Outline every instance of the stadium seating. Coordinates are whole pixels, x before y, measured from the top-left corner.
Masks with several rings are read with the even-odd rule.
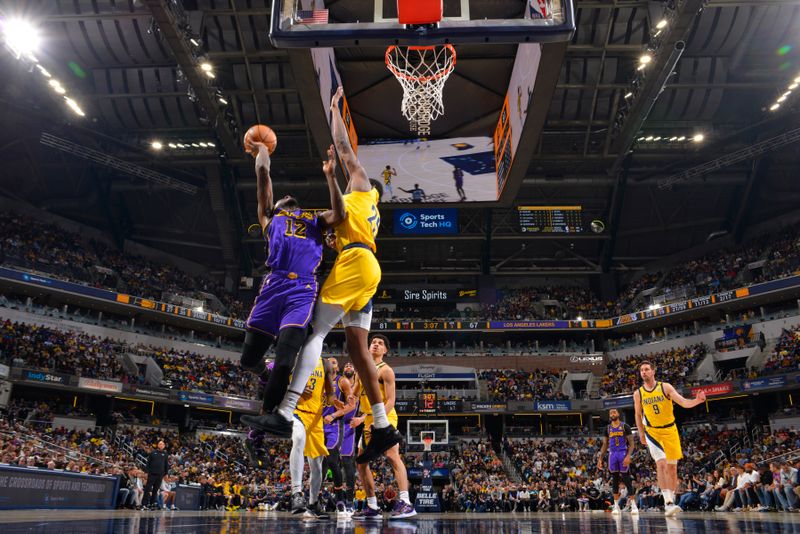
[[[654,364],[658,373],[658,380],[671,383],[677,387],[689,385],[689,378],[696,367],[706,355],[708,348],[703,344],[678,348],[654,353],[635,355],[621,359],[611,359],[608,363],[607,369],[601,383],[600,395],[605,396],[629,393],[638,387],[641,381],[638,368],[639,363],[646,360]]]

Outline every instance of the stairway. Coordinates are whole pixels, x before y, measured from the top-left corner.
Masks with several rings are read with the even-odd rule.
[[[502,461],[504,467],[508,475],[508,478],[517,484],[521,484],[524,483],[512,460],[508,456],[501,445],[499,448],[498,454]]]

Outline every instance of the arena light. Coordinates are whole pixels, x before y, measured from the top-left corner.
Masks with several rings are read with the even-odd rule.
[[[577,316],[576,321],[581,321],[583,320],[582,316]]]
[[[68,97],[65,97],[65,101],[72,111],[78,115],[82,117],[85,116],[85,113],[76,102],[72,99]]]
[[[157,151],[162,149],[163,148],[163,144],[158,140],[153,140],[151,143],[151,148],[152,148]]]
[[[649,64],[652,60],[653,59],[651,55],[649,53],[645,53],[640,56],[639,60],[640,64],[645,65]]]
[[[200,64],[201,71],[202,70],[205,72],[209,72],[213,70],[213,67],[209,62],[205,61]]]
[[[194,38],[190,38],[189,40],[192,45],[199,48],[200,44],[198,40]]]
[[[679,136],[677,140],[678,142],[682,142],[686,140],[686,136]]]
[[[776,102],[781,103],[787,100],[787,96],[785,95],[783,95],[777,99]]]
[[[5,43],[17,59],[25,56],[33,58],[33,53],[38,50],[40,39],[37,29],[27,20],[13,18],[3,21],[1,26]]]
[[[55,92],[62,95],[66,93],[66,91],[59,81],[51,78],[48,83],[52,87]]]
[[[626,99],[627,99],[633,96],[633,93],[631,92],[629,92],[624,95],[625,100]]]
[[[228,103],[228,102],[223,96],[219,96],[218,99],[219,103],[224,104],[222,105],[227,105]]]
[[[168,147],[174,149],[178,148],[176,147],[178,146],[174,143],[170,142],[169,144],[168,142]]]
[[[647,136],[646,138],[645,136],[645,141],[649,141],[648,142],[653,140],[654,138],[654,136]]]
[[[695,134],[693,138],[691,139],[695,142],[702,142],[704,139],[704,135],[701,133],[697,133],[699,134]]]
[[[779,103],[774,103],[770,108],[769,107],[770,111],[775,111],[779,109],[780,108],[780,104]]]
[[[656,24],[656,28],[659,30],[660,30],[664,29],[667,25],[668,23],[666,19],[662,19]]]
[[[51,75],[42,65],[38,64],[36,66],[40,73],[46,78],[51,78]]]
[[[198,306],[194,308],[195,313],[196,312],[203,313],[204,311],[204,310],[203,306]]]

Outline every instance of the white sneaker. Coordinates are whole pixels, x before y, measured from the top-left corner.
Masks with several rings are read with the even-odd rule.
[[[635,502],[632,502],[630,506],[630,513],[633,514],[637,515],[639,514],[639,510]]]
[[[665,516],[670,517],[677,515],[681,510],[681,509],[678,505],[672,504],[670,504],[665,506]]]
[[[352,518],[352,514],[346,507],[344,503],[340,502],[336,506],[337,510],[336,511],[336,515],[337,521],[341,521],[348,520]]]
[[[615,502],[613,507],[611,511],[612,514],[617,515],[621,514],[621,511],[617,503]]]

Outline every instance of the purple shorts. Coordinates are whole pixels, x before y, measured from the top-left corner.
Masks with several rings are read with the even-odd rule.
[[[356,451],[355,437],[356,429],[350,427],[350,418],[347,418],[344,422],[343,435],[339,450],[340,450],[340,456],[353,456]]]
[[[613,473],[614,472],[619,472],[624,473],[628,471],[628,467],[623,465],[624,458],[625,458],[627,453],[624,451],[611,451],[609,454],[609,471]]]
[[[247,328],[276,337],[279,331],[286,327],[307,327],[311,319],[318,291],[318,286],[316,280],[312,278],[289,278],[285,275],[270,273],[265,278],[246,323]]]

